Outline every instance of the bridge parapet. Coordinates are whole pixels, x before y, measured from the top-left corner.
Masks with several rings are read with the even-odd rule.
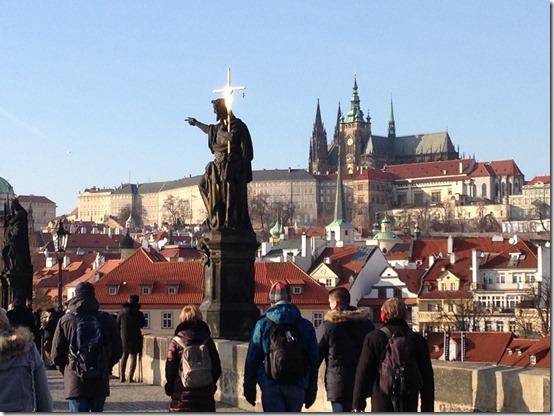
[[[500,366],[484,363],[441,361],[433,360],[435,379],[435,412],[550,412],[550,370]],[[242,396],[242,387],[245,361],[248,343],[239,341],[216,339],[215,342],[221,358],[223,371],[216,394],[216,400],[233,405],[246,411],[262,412],[260,400],[261,394],[258,390],[256,409],[251,407]],[[142,363],[144,382],[160,386],[164,383],[166,353],[171,336],[159,336],[145,335]],[[317,400],[311,408],[303,411],[330,412],[332,408],[326,398],[323,376],[325,365],[320,368]],[[118,374],[118,369],[114,368],[114,374]]]

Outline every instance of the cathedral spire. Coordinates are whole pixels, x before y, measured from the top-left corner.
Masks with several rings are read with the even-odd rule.
[[[393,102],[391,97],[390,112],[389,122],[388,131],[388,139],[392,139],[396,138],[396,134],[394,117],[393,106]]]
[[[316,115],[313,127],[312,136],[310,145],[309,158],[309,168],[312,173],[324,172],[328,170],[328,163],[327,134],[322,121],[319,100],[317,100]]]
[[[352,98],[351,96],[351,106],[349,111],[347,115],[347,122],[364,122],[364,117],[363,112],[360,107],[360,100],[358,94],[358,89],[356,77],[354,79]]]
[[[336,195],[334,217],[335,222],[342,222],[347,223],[348,221],[346,215],[345,201],[344,194],[342,179],[342,174],[341,163],[338,163],[337,179],[336,188]]]

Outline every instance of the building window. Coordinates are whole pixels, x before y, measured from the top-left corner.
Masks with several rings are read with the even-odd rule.
[[[497,283],[505,283],[505,273],[501,272],[499,274],[498,272],[497,279]]]
[[[509,331],[511,332],[515,332],[516,330],[516,322],[514,321],[509,321]]]
[[[162,312],[162,327],[163,329],[172,328],[173,326],[172,322],[173,318],[172,312]]]
[[[445,283],[441,283],[441,291],[446,291],[447,289],[447,284]]]
[[[326,287],[330,287],[334,284],[333,283],[332,279],[326,279],[325,284]]]
[[[497,321],[496,326],[496,331],[499,332],[503,332],[504,330],[504,322],[502,321]]]
[[[323,313],[321,312],[314,312],[312,316],[312,319],[314,327],[316,328],[320,326],[323,320]]]
[[[492,322],[488,320],[486,321],[485,322],[485,331],[490,331],[488,332],[492,331]]]
[[[141,294],[143,295],[147,295],[151,294],[151,287],[149,286],[142,286],[141,289]]]
[[[108,289],[108,295],[116,295],[117,293],[117,287],[115,286],[109,286]]]
[[[378,298],[383,299],[387,297],[386,292],[386,288],[378,288]]]
[[[433,310],[433,304],[429,303],[428,305],[427,303],[427,310],[428,312],[432,312]]]
[[[534,283],[535,281],[535,274],[533,273],[525,273],[525,282],[528,283]]]
[[[527,333],[529,333],[533,332],[533,328],[532,323],[528,322],[529,323],[525,323],[525,329]]]
[[[451,283],[450,285],[450,289],[451,291],[455,291],[456,289],[456,283]]]
[[[292,286],[292,293],[296,295],[302,294],[302,286],[298,285],[294,285],[296,286]]]
[[[448,303],[448,312],[454,312],[454,305],[450,303],[449,305]]]
[[[170,295],[175,295],[177,292],[177,287],[175,286],[168,286],[167,289],[167,294]]]
[[[513,283],[522,283],[522,273],[513,273]]]
[[[145,324],[144,328],[150,328],[150,312],[143,312],[143,315],[145,319]]]
[[[433,203],[437,203],[441,202],[441,192],[439,191],[435,191],[431,193],[431,202]]]
[[[393,287],[393,297],[400,299],[402,299],[402,293],[401,289],[395,287],[394,289]]]

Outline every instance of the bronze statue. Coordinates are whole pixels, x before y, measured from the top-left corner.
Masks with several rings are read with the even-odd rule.
[[[210,230],[230,230],[236,232],[249,232],[253,230],[248,212],[247,185],[252,179],[252,173],[251,162],[253,158],[253,148],[250,134],[246,124],[232,114],[225,106],[225,99],[220,98],[212,101],[217,124],[206,125],[191,117],[185,119],[191,126],[196,126],[208,135],[208,145],[215,159],[207,165],[204,176],[200,182],[199,187],[207,212],[206,224]]]
[[[11,206],[11,214],[6,215],[4,222],[4,244],[2,248],[2,254],[4,265],[4,270],[8,271],[27,272],[32,269],[29,246],[28,233],[28,222],[26,210],[22,207],[17,198],[13,198]]]

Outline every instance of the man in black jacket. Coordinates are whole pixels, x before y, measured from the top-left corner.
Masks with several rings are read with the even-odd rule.
[[[366,406],[366,397],[371,396],[371,412],[394,412],[393,403],[390,396],[386,395],[380,387],[379,382],[379,369],[385,354],[385,350],[389,341],[388,335],[383,330],[376,330],[366,336],[356,372],[354,389],[353,406],[353,411],[358,412],[364,411]],[[421,401],[420,412],[434,412],[434,376],[427,342],[421,334],[413,332],[414,348],[414,359],[418,365],[423,381],[422,387],[402,400],[402,409],[406,412],[416,412],[418,408],[418,399]],[[404,302],[396,298],[391,298],[384,303],[381,309],[381,319],[385,323],[384,327],[389,328],[392,333],[399,331],[406,335],[410,329],[405,319],[407,310]]]
[[[124,303],[117,319],[123,346],[123,356],[121,361],[120,378],[121,383],[126,381],[126,366],[129,355],[131,357],[128,382],[134,382],[134,375],[137,363],[137,355],[142,353],[143,338],[141,330],[145,325],[145,319],[143,314],[140,310],[139,295],[131,295],[128,302]]]
[[[319,348],[319,356],[320,364],[324,359],[326,364],[325,383],[327,398],[331,403],[333,412],[350,412],[352,408],[352,398],[355,373],[365,337],[368,333],[374,330],[374,325],[369,319],[369,315],[367,311],[350,306],[350,293],[345,287],[338,287],[329,292],[330,311],[326,314],[323,322],[318,328],[317,333]]]

